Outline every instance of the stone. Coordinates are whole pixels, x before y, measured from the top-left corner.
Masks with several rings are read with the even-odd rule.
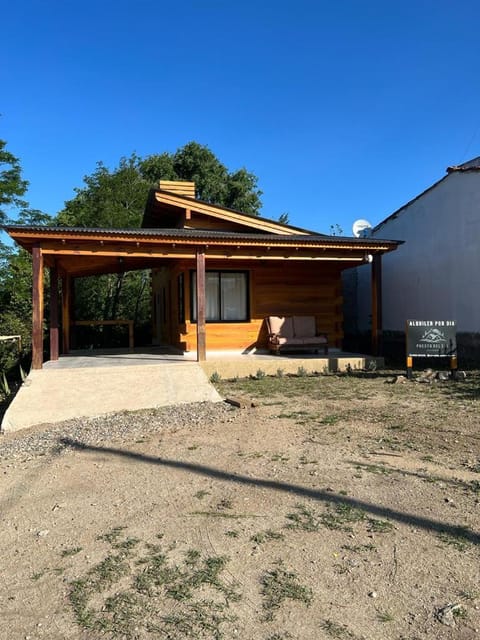
[[[436,612],[436,617],[438,621],[447,626],[454,627],[456,626],[455,619],[455,612],[463,609],[462,605],[455,603],[449,603],[443,607]]]

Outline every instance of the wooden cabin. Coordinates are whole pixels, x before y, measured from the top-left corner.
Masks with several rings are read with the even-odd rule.
[[[12,225],[6,230],[14,240],[33,254],[33,368],[41,368],[43,357],[43,267],[50,268],[52,315],[50,322],[51,359],[57,359],[60,341],[64,353],[70,349],[71,303],[72,280],[77,277],[139,269],[152,269],[152,332],[154,344],[169,344],[185,351],[197,350],[197,359],[206,360],[207,350],[230,349],[245,351],[266,346],[265,318],[271,315],[314,315],[318,332],[328,334],[330,345],[341,347],[343,334],[341,270],[372,261],[372,326],[374,345],[381,327],[379,296],[381,289],[381,255],[398,247],[395,241],[323,235],[271,220],[246,214],[196,199],[194,182],[160,182],[159,187],[150,191],[141,229],[95,229]],[[62,281],[62,323],[57,316],[59,277]]]

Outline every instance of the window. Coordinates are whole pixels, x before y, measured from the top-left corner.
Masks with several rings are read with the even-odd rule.
[[[184,293],[184,275],[182,272],[178,277],[177,283],[178,305],[178,322],[182,325],[185,321],[185,316]]]
[[[248,276],[247,272],[206,271],[206,322],[238,322],[247,321],[249,316],[248,303]],[[196,272],[192,272],[191,282],[192,300],[192,321],[196,322],[197,317],[196,296]]]

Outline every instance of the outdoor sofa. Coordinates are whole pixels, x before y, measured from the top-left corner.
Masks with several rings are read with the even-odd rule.
[[[280,355],[280,352],[290,350],[312,350],[316,352],[322,348],[326,356],[328,352],[328,337],[326,333],[317,334],[315,316],[289,316],[285,317],[273,316],[269,316],[266,320],[268,331],[268,347],[271,352]]]

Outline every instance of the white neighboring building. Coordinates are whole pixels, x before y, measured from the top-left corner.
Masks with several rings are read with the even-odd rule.
[[[377,225],[372,231],[372,237],[379,238],[387,237],[405,242],[397,250],[383,257],[383,332],[404,332],[406,319],[452,319],[457,321],[457,333],[480,333],[480,156],[459,166],[447,168],[447,175]],[[370,326],[370,268],[359,267],[356,274],[356,288],[357,312],[356,321],[351,319],[351,328],[355,327],[360,332],[367,331]]]

